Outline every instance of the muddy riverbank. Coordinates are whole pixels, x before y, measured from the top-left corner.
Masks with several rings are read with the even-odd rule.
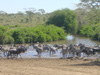
[[[0,75],[100,75],[99,69],[100,71],[100,66],[98,64],[94,63],[95,62],[90,60],[86,61],[82,60],[78,60],[62,59],[40,59],[35,58],[33,59],[8,59],[10,60],[6,59],[0,59]]]

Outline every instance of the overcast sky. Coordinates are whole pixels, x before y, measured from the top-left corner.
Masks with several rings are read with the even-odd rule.
[[[68,8],[73,10],[76,9],[76,4],[77,4],[81,1],[79,0],[0,0],[0,11],[4,11],[8,13],[18,13],[16,12],[20,11],[24,12],[26,10],[24,8],[28,9],[29,8],[34,8],[38,10],[39,9],[44,9],[46,12],[47,13],[54,11],[59,9]]]

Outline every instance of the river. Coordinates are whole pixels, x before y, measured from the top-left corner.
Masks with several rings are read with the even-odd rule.
[[[46,44],[53,44],[51,45],[56,44],[62,45],[63,44],[69,45],[70,44],[74,44],[78,45],[80,43],[91,46],[97,46],[98,45],[99,47],[100,43],[100,42],[91,40],[90,38],[82,37],[78,36],[68,35],[67,37],[66,35],[66,40],[57,41],[53,42],[49,42]],[[38,58],[37,54],[35,50],[31,45],[28,50],[27,51],[27,52],[21,54],[22,58]],[[61,58],[62,56],[60,52],[62,51],[60,50],[59,50],[55,53],[57,54],[53,54],[55,55],[50,56],[49,52],[46,52],[42,53],[41,58]],[[1,54],[2,56],[4,55],[2,54]],[[69,56],[71,56],[70,54]],[[19,55],[19,57],[20,57],[20,56]]]
[[[69,35],[67,37],[66,35],[66,40],[57,41],[53,42],[49,42],[49,44],[61,44],[59,45],[65,44],[69,45],[70,44],[74,44],[78,45],[80,43],[87,45],[94,46],[100,45],[100,42],[91,40],[90,38],[77,36]]]
[[[90,38],[82,37],[78,36],[68,35],[67,37],[66,35],[66,40],[57,41],[53,42],[49,42],[46,44],[57,44],[61,45],[64,44],[69,45],[70,44],[74,44],[78,45],[80,43],[91,46],[95,46],[100,45],[100,42],[91,40]],[[36,51],[34,50],[32,46],[30,46],[27,52],[22,54],[23,57],[26,58],[38,58]],[[56,52],[57,53],[51,56],[50,55],[48,52],[42,53],[41,58],[61,58],[62,56],[60,52],[62,51],[60,50]],[[68,56],[73,56],[71,55],[70,55]],[[92,58],[93,58],[93,57],[92,56]]]

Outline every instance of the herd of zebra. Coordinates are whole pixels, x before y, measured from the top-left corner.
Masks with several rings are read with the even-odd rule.
[[[67,55],[73,54],[73,57],[77,56],[75,57],[81,57],[81,53],[84,53],[86,56],[98,54],[100,53],[100,47],[99,46],[95,46],[93,47],[85,45],[81,43],[77,45],[71,45],[73,44],[68,45],[64,44],[63,45],[59,45],[55,44],[55,45],[46,44],[42,44],[42,45],[38,43],[37,45],[33,45],[35,44],[31,45],[34,47],[32,48],[35,48],[38,55],[39,56],[41,56],[41,53],[45,51],[49,51],[50,53],[50,55],[54,54],[59,50],[61,50],[60,54],[61,53],[63,58],[66,58],[66,54]]]
[[[49,52],[50,55],[57,54],[55,53],[59,50],[61,50],[60,54],[61,53],[63,58],[66,58],[66,55],[73,54],[74,56],[72,57],[78,56],[76,57],[81,57],[81,53],[83,53],[87,55],[94,55],[100,53],[100,47],[99,46],[95,46],[91,47],[92,46],[87,46],[81,43],[77,45],[71,45],[73,44],[68,45],[64,44],[63,45],[53,44],[55,45],[47,44],[41,44],[38,42],[35,44],[32,43],[31,46],[33,47],[33,51],[34,49],[37,53],[37,56],[40,57],[42,56],[40,55],[44,52]],[[21,57],[21,53],[27,52],[27,50],[28,50],[30,45],[15,45],[11,46],[5,45],[0,45],[0,53],[1,53],[5,56],[3,57],[10,58],[15,58],[16,57],[17,59],[18,55]]]

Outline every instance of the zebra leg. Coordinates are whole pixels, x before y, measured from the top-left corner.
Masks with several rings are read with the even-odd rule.
[[[65,58],[65,54],[63,54],[63,58]]]
[[[19,54],[21,59],[22,59],[21,54]],[[17,57],[18,59],[18,55],[17,53]]]
[[[50,54],[51,56],[51,52],[52,52],[50,49]]]
[[[6,57],[6,52],[4,50],[3,55],[4,53],[4,57]]]
[[[9,54],[10,56],[9,51],[7,54],[7,58],[9,58]]]
[[[38,56],[41,57],[41,53],[39,51]]]
[[[54,50],[53,53],[54,54],[57,52]]]

